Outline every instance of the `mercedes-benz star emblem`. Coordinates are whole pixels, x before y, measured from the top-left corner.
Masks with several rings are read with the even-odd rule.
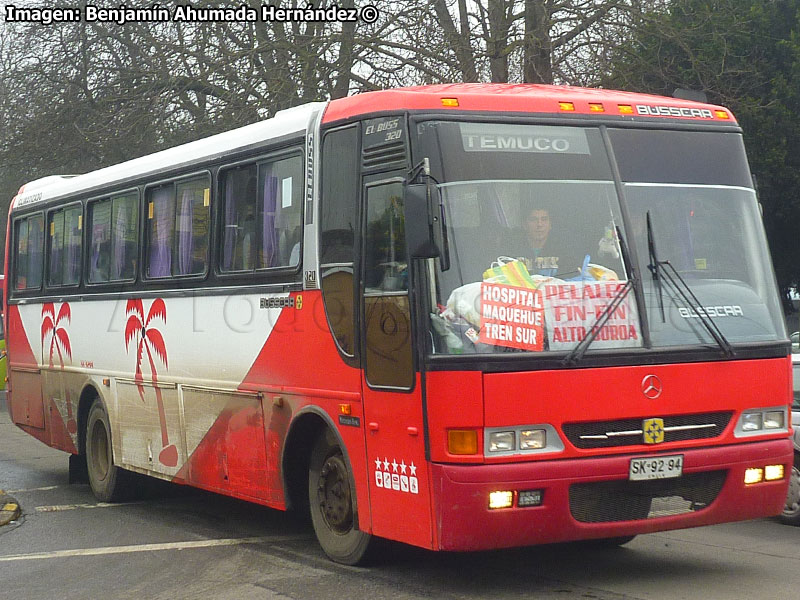
[[[648,375],[643,378],[641,385],[642,392],[646,398],[653,400],[658,398],[661,394],[663,390],[663,385],[660,379],[654,375]]]

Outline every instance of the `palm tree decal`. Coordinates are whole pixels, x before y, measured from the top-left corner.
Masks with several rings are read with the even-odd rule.
[[[41,309],[42,321],[41,330],[42,356],[44,356],[44,344],[46,337],[50,334],[49,361],[49,367],[54,368],[54,352],[58,354],[60,369],[64,371],[64,354],[71,359],[71,346],[68,333],[62,324],[71,322],[71,309],[67,302],[61,304],[57,314],[53,303],[45,303]],[[70,434],[75,434],[77,430],[77,424],[73,416],[72,407],[68,386],[65,386],[65,391],[67,411],[67,429]]]
[[[135,379],[140,397],[145,403],[144,381],[141,368],[145,352],[151,368],[151,380],[154,386],[160,422],[162,442],[162,449],[159,455],[159,460],[164,466],[173,467],[177,466],[178,456],[176,446],[169,443],[165,412],[160,388],[157,384],[157,372],[154,357],[158,358],[165,368],[169,368],[165,343],[160,331],[153,326],[153,321],[159,317],[166,325],[166,307],[163,299],[157,298],[152,302],[145,319],[143,304],[141,299],[128,300],[126,307],[125,345],[128,351],[131,341],[135,339],[137,355]]]

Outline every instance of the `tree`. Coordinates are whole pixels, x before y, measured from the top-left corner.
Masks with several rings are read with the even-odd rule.
[[[800,284],[800,246],[797,242],[800,223],[800,156],[796,150],[800,145],[800,45],[800,0],[765,2],[757,0],[675,0],[656,10],[642,15],[642,23],[635,36],[616,51],[611,74],[603,80],[605,85],[669,95],[678,87],[704,91],[711,102],[727,105],[735,114],[744,131],[751,167],[755,175],[767,233],[780,288],[786,294],[789,286]]]
[[[640,3],[657,0],[421,0],[417,2],[369,0],[379,10],[375,21],[221,21],[205,20],[183,21],[67,23],[47,25],[0,22],[0,206],[4,207],[22,183],[47,175],[85,172],[265,118],[297,104],[340,97],[358,91],[408,85],[458,81],[593,83],[602,73],[611,50],[636,20]],[[319,0],[314,6],[362,7],[369,3],[353,0]],[[198,11],[226,6],[214,0],[197,0],[189,5]],[[305,8],[307,3],[300,0],[284,0],[279,6]],[[164,1],[157,4],[172,11],[181,3]],[[260,10],[262,0],[246,0],[245,5]],[[46,6],[42,0],[27,4]]]

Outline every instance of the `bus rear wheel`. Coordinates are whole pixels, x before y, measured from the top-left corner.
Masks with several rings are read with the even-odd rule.
[[[372,536],[358,529],[357,511],[351,472],[341,449],[333,434],[328,430],[317,441],[312,451],[309,466],[308,490],[311,517],[316,536],[325,554],[333,561],[350,565],[359,564],[365,560]]]
[[[86,429],[86,450],[87,468],[90,486],[95,497],[102,502],[112,502],[122,500],[126,495],[131,474],[113,464],[113,457],[110,425],[106,410],[101,400],[97,399],[90,409]]]

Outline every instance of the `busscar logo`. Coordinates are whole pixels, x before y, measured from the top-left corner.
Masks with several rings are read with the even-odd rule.
[[[684,307],[678,308],[679,315],[685,319],[705,317],[743,317],[743,310],[741,306],[737,305],[720,305],[716,306],[699,306],[696,310]]]
[[[638,115],[649,116],[678,117],[685,118],[694,118],[713,119],[714,116],[711,110],[707,109],[682,107],[668,106],[636,105]]]
[[[262,297],[260,300],[260,309],[295,308],[296,305],[295,298],[291,297]],[[302,301],[300,303],[302,306]]]

